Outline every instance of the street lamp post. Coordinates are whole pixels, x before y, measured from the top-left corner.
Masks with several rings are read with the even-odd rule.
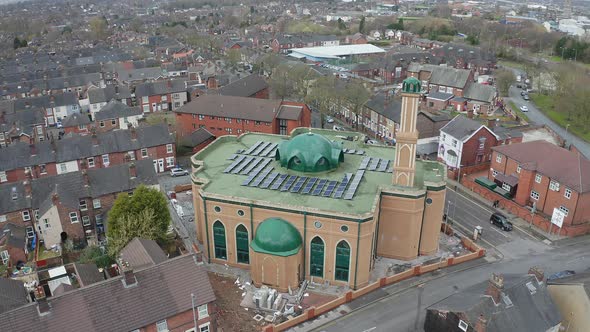
[[[193,318],[195,331],[197,331],[197,321],[195,309],[195,298],[194,293],[191,293],[191,300],[192,306]]]
[[[567,142],[568,129],[570,125],[569,122],[567,125],[566,123],[565,130],[565,135],[564,140]]]

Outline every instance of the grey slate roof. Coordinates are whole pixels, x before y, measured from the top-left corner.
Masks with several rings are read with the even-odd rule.
[[[388,119],[396,123],[400,123],[401,111],[401,100],[394,99],[391,95],[388,100],[385,93],[379,93],[370,98],[365,104],[364,106],[374,111]]]
[[[427,98],[430,99],[434,99],[439,100],[446,101],[450,100],[453,96],[453,94],[434,91],[436,92],[429,92]]]
[[[217,90],[218,94],[223,95],[236,96],[245,97],[249,97],[255,94],[264,89],[268,88],[268,85],[264,78],[260,75],[252,74],[231,83]]]
[[[276,118],[278,119],[293,120],[298,120],[301,116],[302,111],[303,113],[303,106],[295,105],[281,105],[278,110]]]
[[[25,227],[18,226],[9,222],[4,225],[2,229],[2,233],[0,235],[0,244],[9,246],[10,247],[24,249],[26,245],[26,231]]]
[[[103,275],[98,269],[97,265],[93,263],[85,264],[75,262],[73,265],[76,274],[81,287],[83,287],[105,280]]]
[[[87,114],[81,113],[75,113],[67,117],[63,123],[63,127],[70,127],[82,125],[89,125],[91,122]]]
[[[88,97],[91,104],[106,102],[108,102],[114,99],[119,100],[131,98],[131,93],[128,87],[121,85],[109,85],[104,88],[92,88],[88,90]]]
[[[212,138],[215,138],[215,135],[214,135],[205,128],[204,127],[196,130],[191,133],[188,138],[188,142],[192,148]]]
[[[95,114],[95,120],[100,121],[112,119],[139,115],[143,114],[142,110],[138,107],[131,107],[116,100],[111,100],[96,113]]]
[[[496,94],[495,88],[489,85],[486,85],[474,83],[469,86],[464,93],[464,97],[467,99],[483,102],[492,103],[493,99]]]
[[[150,96],[167,94],[171,93],[186,92],[185,80],[176,79],[178,80],[172,80],[153,82],[145,83],[137,85],[135,91],[136,98],[140,98],[144,96]]]
[[[73,92],[64,92],[66,93],[57,94],[49,96],[43,96],[31,98],[17,99],[13,101],[15,110],[23,110],[29,108],[37,107],[41,107],[45,108],[66,106],[73,105],[78,105],[78,100],[76,96]]]
[[[1,149],[0,158],[0,169],[9,170],[49,163],[70,161],[110,153],[127,151],[173,143],[175,140],[172,133],[170,133],[166,124],[159,124],[151,126],[144,126],[136,128],[137,139],[133,140],[131,130],[117,130],[97,134],[98,144],[94,146],[91,135],[81,136],[73,136],[52,142],[46,141],[35,143],[36,154],[32,155],[29,144],[22,142],[18,142]]]
[[[12,135],[19,135],[22,133],[32,136],[34,130],[34,126],[41,125],[45,125],[45,120],[44,113],[43,109],[37,108],[33,108],[31,109],[27,109],[16,112],[4,114],[4,122],[0,121],[0,132],[12,132]],[[13,133],[13,123],[16,128]]]
[[[216,300],[206,272],[203,266],[197,266],[192,254],[174,258],[157,265],[135,272],[137,285],[125,288],[121,276],[113,278],[48,299],[51,311],[45,316],[39,316],[36,303],[29,304],[0,315],[0,331],[43,331],[48,332],[81,331],[109,332],[114,331],[131,331],[192,309],[191,294],[194,294],[196,307]]]
[[[254,98],[230,96],[210,95],[203,95],[184,105],[180,108],[173,111],[179,113],[199,114],[208,116],[227,117],[237,119],[244,119],[256,121],[272,122],[281,103],[279,100],[270,100]]]
[[[159,264],[167,260],[167,256],[155,241],[136,237],[123,248],[120,253],[120,257],[123,261],[128,263],[131,268],[136,269],[140,269]]]
[[[0,315],[6,312],[22,306],[28,303],[27,298],[28,295],[26,290],[22,281],[5,278],[0,278]]]
[[[150,68],[129,69],[125,69],[117,70],[118,81],[136,81],[149,80],[156,79],[160,77],[165,77],[166,75],[160,67],[148,67]]]
[[[481,313],[487,319],[486,332],[515,331],[530,332],[546,331],[560,323],[561,317],[557,308],[551,299],[544,284],[537,281],[534,275],[505,275],[503,294],[508,297],[513,305],[509,305],[507,301],[503,300],[496,306],[490,296],[484,296],[489,281],[484,281],[452,295],[427,309],[465,313],[468,319],[468,324],[473,328]],[[529,281],[536,290],[534,294],[530,292],[527,286]]]
[[[469,70],[465,70],[448,67],[435,66],[432,72],[429,83],[438,85],[447,86],[463,89],[467,85],[470,73]]]
[[[470,136],[482,126],[482,124],[474,120],[470,119],[465,116],[461,115],[457,115],[457,116],[443,127],[439,130],[460,141],[463,141]]]

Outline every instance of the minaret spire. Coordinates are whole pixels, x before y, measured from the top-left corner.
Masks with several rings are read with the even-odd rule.
[[[399,130],[396,135],[396,153],[393,170],[393,185],[410,186],[414,186],[416,154],[416,147],[419,133],[416,128],[419,101],[421,90],[421,82],[412,76],[403,81],[402,90],[402,105]]]

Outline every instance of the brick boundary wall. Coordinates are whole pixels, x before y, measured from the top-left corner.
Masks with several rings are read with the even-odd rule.
[[[463,246],[470,250],[470,253],[456,257],[450,257],[445,260],[442,260],[436,263],[425,265],[418,265],[400,273],[387,277],[382,277],[377,281],[370,284],[355,291],[350,290],[338,298],[317,307],[311,307],[306,310],[300,315],[294,318],[279,324],[271,324],[267,325],[262,328],[262,332],[278,332],[283,331],[335,309],[340,306],[380,288],[417,276],[444,268],[476,259],[485,256],[485,249],[480,247],[467,237],[462,237],[461,240]]]

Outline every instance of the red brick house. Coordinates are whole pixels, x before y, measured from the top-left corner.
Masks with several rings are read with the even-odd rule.
[[[565,215],[563,228],[578,229],[578,233],[582,228],[586,233],[590,228],[590,161],[579,155],[545,141],[533,141],[524,143],[499,146],[493,148],[493,153],[488,175],[488,179],[496,182],[500,187],[509,192],[514,191],[513,201],[521,206],[535,206],[537,212],[550,217],[555,209],[561,210]]]
[[[206,128],[202,127],[192,132],[189,136],[184,139],[183,146],[191,149],[193,153],[197,153],[208,145],[216,139],[215,135],[211,134]]]
[[[0,158],[0,183],[22,181],[26,179],[26,171],[30,172],[32,179],[78,171],[83,169],[102,168],[125,163],[127,158],[134,160],[152,159],[155,170],[159,173],[164,172],[176,165],[175,137],[173,133],[169,131],[169,126],[164,124],[127,129],[82,136],[74,136],[61,139],[31,144],[19,142],[1,149]]]
[[[177,130],[180,136],[185,137],[189,135],[198,128],[204,128],[217,137],[225,135],[238,135],[249,132],[258,132],[276,134],[287,134],[296,127],[309,127],[311,123],[311,112],[306,104],[294,102],[243,97],[212,95],[204,95],[192,101],[176,111]]]
[[[0,264],[11,266],[16,266],[18,262],[27,262],[28,248],[29,240],[26,235],[25,227],[19,226],[12,223],[4,223],[0,235]]]
[[[138,270],[127,269],[119,276],[65,293],[59,296],[47,298],[38,298],[37,302],[29,303],[0,314],[0,331],[36,331],[57,332],[74,330],[103,332],[112,331],[137,331],[144,332],[159,331],[182,332],[188,331],[215,332],[217,328],[215,297],[204,266],[199,264],[193,255],[183,255]],[[108,315],[102,310],[108,307]]]
[[[63,131],[67,134],[71,134],[88,135],[90,132],[92,127],[92,123],[88,115],[84,114],[74,114],[66,118],[66,119],[63,123]]]
[[[0,148],[15,142],[23,142],[32,143],[42,141],[46,139],[46,129],[44,111],[42,108],[28,108],[23,110],[13,111],[9,113],[4,110],[1,111],[0,116]]]
[[[173,111],[183,106],[188,100],[187,88],[184,80],[167,80],[165,81],[161,81],[145,83],[137,85],[135,92],[137,102],[141,107],[144,113],[147,113],[161,111]]]
[[[358,33],[356,33],[353,35],[346,36],[344,44],[367,44],[368,42],[367,38],[364,34]]]

